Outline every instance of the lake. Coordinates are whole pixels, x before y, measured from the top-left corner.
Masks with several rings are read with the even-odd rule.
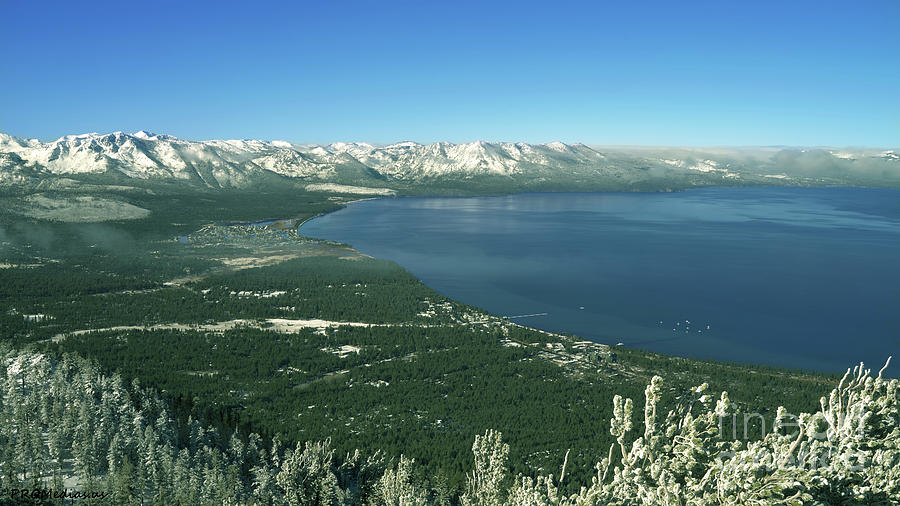
[[[672,193],[550,193],[468,198],[397,198],[361,201],[302,225],[302,234],[347,243],[363,253],[397,262],[441,294],[539,329],[576,334],[604,344],[616,344],[682,356],[837,371],[862,361],[877,370],[888,356],[900,351],[900,190],[851,188],[715,188]]]

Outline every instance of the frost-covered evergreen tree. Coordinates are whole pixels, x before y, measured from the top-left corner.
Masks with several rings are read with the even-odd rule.
[[[484,436],[476,436],[472,449],[475,460],[475,468],[468,476],[465,494],[461,497],[463,506],[487,506],[500,504],[503,494],[503,483],[506,478],[506,469],[510,447],[502,441],[501,433],[489,429]]]
[[[416,480],[414,476],[414,460],[401,456],[395,468],[388,468],[377,482],[373,495],[370,502],[373,506],[426,506],[429,502],[429,493]]]
[[[336,504],[341,504],[345,492],[339,488],[337,476],[334,472],[334,450],[330,448],[330,440],[318,443],[298,444],[294,450],[288,452],[281,464],[281,469],[275,479],[284,492],[286,501],[292,506],[314,506]]]

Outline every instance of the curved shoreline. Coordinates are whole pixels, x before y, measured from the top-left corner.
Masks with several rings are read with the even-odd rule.
[[[401,252],[415,249],[415,239],[411,242],[402,240],[396,237],[388,242],[385,238],[390,236],[389,230],[394,227],[402,227],[405,225],[392,222],[389,220],[385,222],[379,220],[379,223],[387,223],[388,229],[380,231],[365,231],[366,225],[356,233],[357,239],[353,239],[354,235],[351,231],[353,227],[353,223],[363,215],[352,215],[356,218],[342,218],[332,223],[327,227],[319,226],[317,232],[312,232],[311,230],[303,231],[298,227],[298,233],[308,237],[316,237],[316,233],[321,234],[321,238],[333,237],[327,240],[336,240],[348,245],[356,249],[357,246],[364,248],[371,253],[374,257],[390,260],[396,263],[396,258],[407,258]],[[484,312],[497,316],[505,314],[519,314],[511,312],[516,310],[515,303],[512,302],[503,304],[486,304],[491,300],[492,292],[489,290],[485,291],[481,291],[481,286],[474,282],[474,284],[467,282],[464,277],[461,283],[469,288],[459,291],[453,292],[450,288],[450,284],[442,288],[440,282],[433,284],[436,280],[429,273],[440,276],[445,276],[452,273],[444,271],[440,274],[435,274],[431,270],[427,270],[423,263],[428,259],[411,253],[416,260],[409,260],[406,265],[400,265],[408,272],[412,268],[432,281],[426,283],[420,276],[415,276],[422,283],[442,293],[450,299],[482,308],[486,305],[494,308]],[[585,323],[582,318],[574,322],[574,326],[565,326],[548,323],[546,329],[564,333],[569,332],[573,334],[585,336],[591,334],[593,340],[604,343],[611,344],[621,341],[625,341],[628,347],[636,349],[647,349],[647,345],[651,342],[641,335],[630,335],[619,331],[628,327],[625,326],[620,329],[618,325],[614,325],[608,328],[604,325],[596,326],[591,330],[586,330]],[[682,349],[690,343],[669,344],[664,344],[653,348],[656,352],[674,356],[711,357],[716,355],[715,361],[733,361],[737,357],[731,356],[723,352],[718,354],[711,352],[701,351],[707,349],[701,347],[705,346],[702,342],[698,341],[699,344],[689,344],[699,351],[693,351],[690,349]],[[832,189],[822,188],[808,188],[810,193],[805,192],[806,188],[786,188],[779,186],[767,187],[772,190],[776,190],[775,197],[778,197],[783,191],[787,194],[802,195],[808,195],[815,197],[814,202],[829,195]],[[802,357],[804,360],[800,367],[822,371],[827,371],[838,370],[834,367],[843,367],[842,363],[834,366],[826,360],[814,360],[812,356]],[[770,359],[766,357],[765,347],[758,346],[759,356],[754,359],[749,359],[748,364],[764,362],[774,367],[792,367],[772,354]],[[677,200],[684,199],[691,202],[697,201],[699,197],[701,201],[705,201],[703,193],[697,197],[692,197],[685,195],[680,198],[674,195],[670,197],[658,195],[656,196],[647,196],[654,202],[660,202],[662,206],[670,207],[679,204],[669,199],[675,199]],[[858,188],[859,191],[848,193],[848,202],[851,202],[860,197],[864,200],[868,200],[868,196],[874,197],[878,194],[880,194],[879,200],[889,197],[879,193],[885,189],[874,189],[877,194],[869,193],[873,189],[863,188]],[[424,200],[452,198],[456,199],[461,198],[472,198],[480,200],[487,196],[468,196],[464,197],[458,196],[449,197],[441,196],[427,196],[407,195],[403,198],[425,201]],[[751,196],[755,199],[763,199],[763,202],[768,202],[770,194],[766,192],[766,188],[757,187],[747,188],[747,190],[751,190],[747,197]],[[613,196],[618,195],[626,195],[633,196],[640,201],[644,200],[639,196],[633,195],[633,192],[577,192],[585,196],[596,196],[600,197],[605,194]],[[538,197],[542,195],[551,196],[559,196],[559,192],[534,192],[518,194],[503,195],[504,198],[530,195]],[[738,212],[738,219],[742,216],[751,221],[765,218],[772,213],[777,213],[778,209],[774,211],[764,211],[762,215],[752,213],[746,216]],[[787,225],[792,226],[791,224],[803,224],[802,213],[799,215],[796,213],[788,215]],[[728,329],[724,326],[718,325],[719,332],[725,332],[738,342],[741,337],[749,331],[742,330],[731,336]],[[740,316],[739,318],[723,320],[724,321],[730,322],[731,330],[735,328],[740,327],[747,318]],[[317,217],[348,207],[348,204],[366,200],[374,200],[379,197],[374,198],[358,199],[349,202],[331,211],[324,213],[320,213]],[[435,209],[436,213],[428,214],[428,221],[433,222],[440,219],[440,204],[436,204]],[[439,256],[438,261],[451,262],[453,257],[458,256],[450,254],[449,249],[446,256]],[[340,230],[348,229],[343,236],[333,234],[329,235],[327,230],[333,227],[335,231]],[[406,209],[405,205],[401,203],[385,203],[389,208],[393,208],[395,205],[402,209]],[[600,336],[595,332],[597,328],[607,328],[606,336]],[[807,320],[799,319],[793,324],[799,328],[805,325]],[[706,337],[707,329],[702,329],[702,336],[705,340],[716,339],[716,336]],[[661,339],[653,339],[652,342],[660,341],[670,341],[676,338],[661,336]],[[752,305],[744,310],[746,315],[750,315],[754,309]],[[568,317],[568,311],[564,314],[556,310],[558,318]],[[499,204],[488,204],[492,210],[494,205],[502,207],[504,204],[502,198]],[[663,314],[667,320],[669,315],[667,311],[663,311],[660,315],[659,319],[663,319]],[[383,234],[388,234],[381,239],[383,248],[378,248],[379,238]],[[420,206],[414,202],[411,202],[407,205],[415,209]],[[454,203],[449,201],[445,204],[448,206],[448,210],[454,208]],[[767,304],[758,304],[754,302],[758,308],[767,308]],[[352,211],[364,214],[369,210],[368,206],[364,212],[359,209]],[[523,312],[535,312],[546,311],[543,309],[539,309],[535,311],[527,310]],[[441,233],[439,229],[434,229],[433,231],[436,235]],[[692,306],[685,306],[680,309],[690,310]],[[431,237],[431,240],[438,240],[434,235],[422,237]],[[697,190],[716,190],[708,188],[697,188]],[[416,214],[411,214],[408,220],[413,220]],[[845,219],[837,215],[835,219],[839,221]],[[745,199],[738,197],[737,202],[738,204]],[[385,209],[379,206],[374,206],[373,209]],[[859,208],[857,212],[864,212],[864,208]],[[312,217],[302,223],[305,224],[312,219]],[[400,240],[402,243],[394,243],[394,240]],[[658,303],[656,307],[658,309],[663,308]],[[490,202],[496,199],[483,199]],[[891,225],[891,229],[896,229],[895,225]],[[708,307],[704,307],[702,311],[707,311]],[[888,218],[892,215],[888,214],[884,216]],[[354,245],[352,241],[360,241]],[[391,254],[390,251],[402,255]],[[734,312],[726,312],[725,316]],[[752,329],[756,327],[751,326],[746,328]],[[718,191],[712,193],[718,196]],[[654,317],[653,321],[655,326],[656,319]],[[756,261],[757,265],[764,265]],[[756,292],[749,292],[752,296]],[[574,307],[578,307],[577,300]],[[692,192],[678,192],[681,193],[694,193]],[[724,196],[730,195],[730,193],[725,193]],[[816,361],[821,364],[816,366]],[[466,203],[460,205],[466,207]],[[429,207],[426,203],[423,207]],[[810,232],[814,234],[818,234],[818,232]],[[394,246],[386,246],[390,244],[394,244]],[[799,345],[799,341],[793,344]],[[833,336],[828,339],[834,340]],[[842,210],[840,214],[845,214]],[[428,230],[433,230],[431,226]],[[836,222],[838,226],[841,223]],[[860,275],[866,275],[864,272]],[[564,306],[568,308],[569,304]],[[689,319],[693,320],[694,316]],[[678,335],[679,338],[684,336]],[[802,201],[806,201],[805,197]],[[441,269],[436,267],[433,269]],[[450,289],[450,293],[446,292]],[[799,354],[797,358],[801,358]],[[613,292],[618,290],[613,289]],[[477,296],[472,297],[473,294]],[[529,326],[531,328],[537,328]]]

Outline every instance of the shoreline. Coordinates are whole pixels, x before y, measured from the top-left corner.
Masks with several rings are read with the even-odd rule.
[[[757,366],[764,365],[771,368],[801,371],[812,371],[819,374],[837,374],[838,368],[805,365],[800,367],[780,365],[756,360],[745,362],[728,359],[714,359],[710,357],[696,356],[675,353],[669,354],[651,350],[643,346],[644,343],[635,343],[631,345],[625,344],[624,348],[658,354],[676,358],[719,363],[738,363],[750,366]],[[840,189],[867,191],[871,188],[858,186],[837,186],[789,187],[777,185],[769,186],[705,187],[691,188],[677,193],[685,193],[689,190],[742,190],[751,192],[762,190],[771,190],[789,192]],[[561,193],[577,193],[587,195],[610,194],[626,194],[630,195],[636,192],[607,191],[599,192],[586,191],[588,192],[527,192],[497,195],[455,196],[431,195],[401,195],[392,198],[428,199],[441,198],[505,197],[527,195],[557,195]],[[313,219],[344,208],[350,204],[362,201],[384,199],[380,196],[350,200],[333,210],[320,213],[303,221],[297,228],[299,234],[303,235],[300,229],[307,222]],[[503,316],[478,307],[483,313],[498,317]],[[548,332],[537,327],[518,324],[536,331]],[[451,300],[469,305],[469,303],[454,297],[447,297]],[[421,283],[434,289],[436,288],[426,283],[417,276],[413,276]],[[606,344],[590,338],[594,343],[610,346],[617,346],[611,343]],[[657,194],[667,192],[637,192]],[[389,258],[375,257],[390,261],[397,263]],[[353,245],[348,244],[354,251],[358,251]],[[877,189],[876,190],[895,190],[897,189]],[[407,268],[401,265],[401,267],[408,272]],[[628,343],[627,339],[620,339]]]
[[[308,236],[304,236],[300,233],[300,229],[303,225],[312,220],[341,210],[352,204],[365,201],[376,200],[387,198],[398,198],[395,196],[381,196],[377,197],[369,197],[356,199],[338,204],[336,208],[334,209],[318,213],[303,220],[291,227],[296,231],[298,235],[309,238]],[[277,221],[287,221],[285,220],[274,220]],[[298,218],[290,218],[295,220]]]

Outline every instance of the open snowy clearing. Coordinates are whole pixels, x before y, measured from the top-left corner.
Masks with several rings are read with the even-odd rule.
[[[191,324],[171,323],[142,326],[130,325],[80,330],[59,334],[52,338],[53,342],[58,342],[71,335],[81,335],[93,332],[101,332],[135,330],[188,330],[197,331],[220,332],[241,327],[250,327],[271,330],[282,333],[292,333],[309,328],[321,330],[328,328],[344,326],[360,327],[383,326],[393,326],[397,324],[385,324],[358,322],[345,322],[316,319],[286,319],[274,318],[272,319],[254,320],[238,319],[208,324]]]
[[[223,264],[236,270],[260,267],[281,263],[301,256],[300,252],[290,254],[248,257],[224,258],[219,259]]]
[[[25,197],[25,205],[20,212],[25,215],[34,218],[73,223],[81,223],[140,219],[149,215],[151,211],[123,202],[89,196],[80,196],[65,198],[51,198],[40,194]]]
[[[397,194],[395,190],[386,188],[377,188],[354,186],[329,183],[323,183],[319,184],[310,184],[305,186],[306,191],[325,192],[364,195],[381,195],[388,196]]]

